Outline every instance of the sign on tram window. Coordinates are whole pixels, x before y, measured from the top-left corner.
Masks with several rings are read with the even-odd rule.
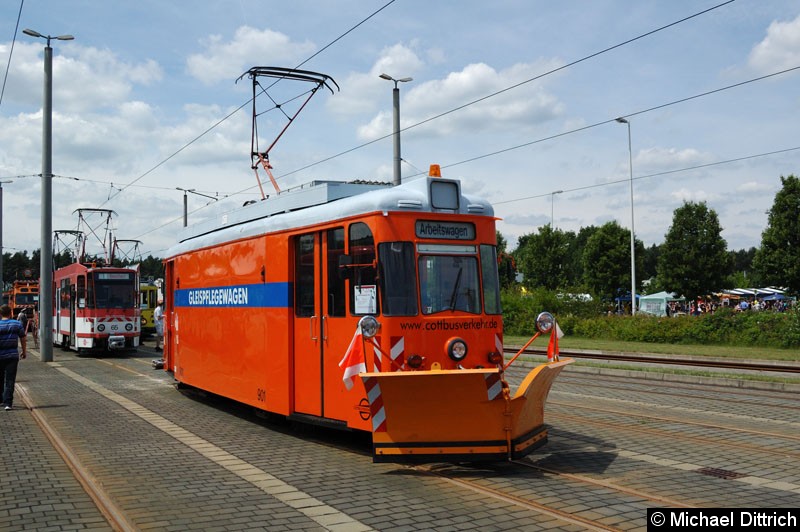
[[[471,240],[475,240],[475,227],[472,223],[458,222],[430,221],[417,220],[415,228],[417,237],[429,239]]]
[[[97,273],[97,279],[102,280],[128,280],[132,279],[132,274],[128,273],[99,272],[101,273]]]
[[[377,312],[376,297],[377,292],[376,285],[362,285],[354,287],[355,309],[355,314],[374,314]]]

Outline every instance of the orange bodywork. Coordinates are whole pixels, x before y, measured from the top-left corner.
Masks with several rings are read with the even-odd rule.
[[[210,223],[176,245],[165,260],[165,367],[181,383],[300,421],[373,432],[377,461],[420,461],[424,459],[491,459],[521,456],[545,441],[542,407],[553,380],[567,361],[547,364],[533,371],[512,398],[494,362],[502,351],[503,337],[497,269],[495,219],[487,205],[461,196],[456,181],[430,178],[313,207],[242,219],[223,228]],[[362,317],[370,315],[380,323],[376,336],[360,346],[358,365],[363,378],[344,379],[343,363]],[[374,427],[379,414],[372,383],[380,383],[387,429]],[[268,208],[270,199],[246,209]],[[410,359],[421,364],[412,371]],[[454,195],[436,185],[451,187]]]

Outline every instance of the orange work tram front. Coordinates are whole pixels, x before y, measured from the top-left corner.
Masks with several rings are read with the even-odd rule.
[[[166,306],[164,366],[180,384],[202,389],[266,411],[309,422],[373,432],[374,461],[409,462],[501,459],[521,456],[547,441],[542,409],[552,381],[567,361],[547,363],[535,368],[513,395],[504,378],[502,354],[503,343],[494,210],[488,202],[464,195],[458,180],[427,177],[396,186],[371,183],[314,182],[187,229],[166,256]]]

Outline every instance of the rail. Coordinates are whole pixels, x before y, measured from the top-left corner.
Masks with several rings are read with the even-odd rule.
[[[616,362],[629,362],[653,364],[673,365],[754,371],[762,371],[800,374],[800,362],[782,361],[727,360],[717,358],[689,357],[631,353],[618,353],[577,350],[568,350],[560,349],[560,356],[581,359],[602,360]],[[543,349],[533,348],[524,350],[523,355],[547,355]],[[515,354],[520,348],[508,347],[503,349],[505,354]]]

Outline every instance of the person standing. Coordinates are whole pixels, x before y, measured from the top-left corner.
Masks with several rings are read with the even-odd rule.
[[[155,351],[161,351],[163,345],[164,327],[164,304],[163,299],[159,299],[156,307],[154,310],[154,317],[156,332],[156,342]]]
[[[12,319],[12,311],[8,305],[1,305],[0,310],[0,380],[2,380],[2,400],[3,406],[6,411],[12,410],[14,394],[14,389],[19,359],[25,359],[27,355],[26,333],[19,321]],[[20,354],[17,349],[18,340],[23,348]]]

